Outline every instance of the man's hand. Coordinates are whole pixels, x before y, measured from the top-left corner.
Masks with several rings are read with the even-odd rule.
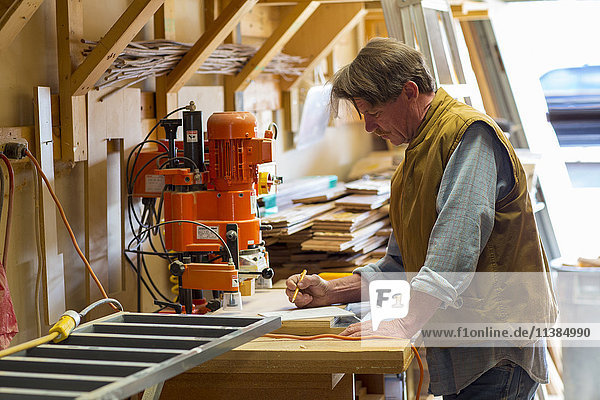
[[[347,327],[340,335],[352,337],[371,336],[383,336],[407,339],[411,337],[405,330],[401,320],[397,319],[389,321],[383,321],[379,324],[378,329],[374,332],[371,320],[353,324]]]
[[[286,282],[286,293],[291,303],[296,287],[298,286],[300,290],[294,303],[298,308],[311,307],[317,307],[332,304],[329,299],[330,283],[317,275],[307,275],[298,283],[301,274],[296,274],[289,277]]]
[[[382,321],[379,325],[377,330],[375,332],[373,329],[371,320],[353,324],[347,327],[340,335],[353,337],[368,336],[384,336],[400,338],[411,338],[405,330],[401,320],[399,319],[395,319],[390,321]]]

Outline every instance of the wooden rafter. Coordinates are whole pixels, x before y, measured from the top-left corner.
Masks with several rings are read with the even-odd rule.
[[[354,3],[350,4],[322,4],[319,7],[283,48],[284,53],[296,56],[300,56],[309,60],[303,65],[305,68],[303,74],[291,81],[281,81],[281,86],[282,90],[289,90],[295,87],[303,78],[307,74],[311,72],[314,68],[332,49],[338,38],[354,28],[367,12],[361,3]]]
[[[258,5],[265,6],[286,6],[293,5],[304,2],[307,2],[307,0],[290,1],[274,0],[260,0]],[[368,3],[372,2],[375,3],[379,3],[379,0],[319,0],[319,2],[323,4],[356,3]]]
[[[87,139],[85,113],[85,96],[71,96],[71,72],[81,63],[83,57],[80,50],[81,40],[83,33],[83,6],[81,0],[56,0],[57,37],[59,88],[61,139],[61,151],[63,160],[73,162],[87,160]]]
[[[14,39],[31,18],[35,12],[43,2],[43,0],[15,0],[6,4],[0,4],[0,7],[4,5],[0,19],[0,50],[2,50],[10,45]],[[7,3],[5,0],[1,3]]]
[[[233,0],[226,7],[212,25],[208,26],[204,33],[193,46],[190,50],[171,72],[167,76],[166,92],[177,92],[196,71],[232,30],[233,28],[245,14],[251,10],[258,0],[251,0],[247,1],[237,0]]]
[[[319,2],[315,1],[300,2],[285,16],[278,27],[237,75],[227,80],[226,90],[234,92],[237,91],[243,91],[255,77],[259,75],[267,64],[271,61],[273,57],[280,53],[282,48],[319,6]]]
[[[121,52],[159,8],[163,4],[164,0],[134,0],[126,10],[89,55],[71,76],[71,94],[74,96],[84,95],[88,92]]]

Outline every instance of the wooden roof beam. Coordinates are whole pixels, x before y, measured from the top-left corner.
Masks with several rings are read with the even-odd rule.
[[[276,55],[280,53],[283,47],[313,13],[319,5],[319,1],[310,1],[306,2],[299,2],[283,19],[280,24],[252,58],[248,62],[240,72],[233,77],[228,77],[226,87],[229,92],[243,91],[250,83],[257,76],[262,72],[267,65]]]
[[[177,92],[193,75],[209,56],[222,42],[244,15],[251,10],[258,0],[251,0],[247,1],[237,0],[232,0],[220,14],[213,24],[207,27],[204,33],[171,72],[167,75],[166,92]]]
[[[260,0],[257,5],[264,6],[285,6],[294,5],[299,3],[308,2],[308,0],[289,1],[281,0]],[[319,0],[320,3],[324,4],[357,3],[380,3],[380,0]]]
[[[164,0],[134,0],[94,49],[74,72],[71,77],[71,91],[73,96],[85,95],[93,86],[123,50],[131,41],[158,9],[163,4]]]
[[[0,18],[0,51],[8,47],[12,42],[21,30],[27,23],[44,0],[16,0],[6,6],[6,1],[2,2],[4,6],[4,10]]]
[[[362,3],[353,3],[351,4],[322,4],[312,15],[283,48],[283,52],[290,55],[299,56],[309,60],[303,65],[305,71],[299,76],[290,81],[281,80],[281,90],[288,91],[297,86],[302,79],[313,70],[316,65],[330,52],[338,39],[356,26],[367,12],[364,8]]]

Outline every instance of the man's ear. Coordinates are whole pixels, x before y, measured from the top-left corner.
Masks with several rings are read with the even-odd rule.
[[[406,82],[403,88],[403,92],[407,95],[407,99],[412,100],[417,98],[419,94],[419,89],[417,85],[413,81],[410,81]]]

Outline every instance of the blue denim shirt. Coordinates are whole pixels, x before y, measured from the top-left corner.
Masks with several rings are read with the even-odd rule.
[[[478,260],[493,230],[496,201],[506,196],[514,184],[509,156],[495,136],[492,128],[483,123],[475,123],[467,129],[461,142],[450,158],[443,175],[438,193],[436,205],[438,217],[431,233],[425,262],[419,272],[411,281],[411,289],[421,291],[442,300],[442,309],[449,306],[460,307],[460,295],[469,285],[474,275]],[[531,347],[518,348],[508,347],[497,348],[491,347],[427,348],[427,358],[430,376],[430,391],[436,395],[453,394],[457,393],[503,359],[507,359],[523,367],[533,379],[541,383],[547,383],[547,367],[545,357],[545,342],[540,342]],[[392,232],[389,242],[386,255],[376,263],[356,269],[354,273],[373,272],[397,272],[403,270],[400,251]],[[448,271],[461,273],[440,275]]]

